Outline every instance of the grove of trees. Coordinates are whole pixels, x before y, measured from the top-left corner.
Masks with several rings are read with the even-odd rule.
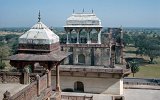
[[[160,57],[160,36],[158,34],[152,33],[146,33],[145,32],[141,33],[129,34],[124,34],[124,41],[126,45],[131,45],[135,47],[136,49],[137,47],[136,53],[137,55],[141,55],[148,56],[150,58],[150,62],[148,63],[153,63],[153,61],[155,58]]]
[[[135,74],[135,73],[139,71],[139,65],[137,61],[133,60],[129,62],[128,63],[130,68],[132,73],[133,73],[133,78]]]
[[[3,63],[3,60],[8,58],[8,56],[16,53],[16,50],[18,46],[18,35],[12,34],[6,34],[8,35],[0,36],[0,69],[4,69],[6,65],[4,61]]]

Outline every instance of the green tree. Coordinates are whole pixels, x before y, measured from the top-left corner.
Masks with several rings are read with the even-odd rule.
[[[0,46],[0,63],[2,63],[2,60],[8,57],[10,53],[10,48],[8,46],[4,45],[2,46]]]
[[[129,66],[131,70],[132,74],[133,72],[133,78],[135,75],[134,74],[138,72],[139,70],[139,66],[138,62],[133,60],[134,61],[130,61],[129,64]]]
[[[18,45],[18,38],[14,41],[13,42],[11,45],[11,54],[16,54],[17,53]]]
[[[19,36],[15,34],[8,34],[6,35],[5,36],[6,41],[10,41],[9,40],[14,38]]]
[[[147,34],[141,34],[137,36],[137,40],[136,41],[135,46],[137,49],[137,54],[148,56],[150,59],[150,63],[153,63],[153,60],[158,57],[160,56],[160,51],[159,53],[160,49],[160,42],[159,38],[154,35],[156,34],[151,35],[153,34],[145,35]]]
[[[4,69],[6,66],[7,65],[3,62],[1,63],[0,61],[0,69]]]
[[[150,63],[153,63],[153,60],[158,57],[160,56],[160,51],[159,53],[160,47],[160,41],[159,43],[158,39],[154,38],[148,38],[150,39],[146,40],[146,45],[144,49],[144,55],[148,56],[150,59]]]
[[[124,45],[129,46],[127,45],[133,44],[133,40],[132,36],[127,33],[123,34],[123,37]]]

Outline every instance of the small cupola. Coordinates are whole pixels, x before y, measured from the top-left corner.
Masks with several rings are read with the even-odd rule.
[[[39,11],[38,21],[32,28],[21,36],[20,35],[19,42],[19,52],[25,52],[23,51],[31,53],[31,51],[42,52],[42,53],[45,52],[50,52],[55,51],[60,48],[59,43],[59,36],[58,36],[53,32],[44,24],[41,21],[40,13]]]

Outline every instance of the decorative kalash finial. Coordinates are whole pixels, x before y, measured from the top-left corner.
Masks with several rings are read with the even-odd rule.
[[[74,10],[73,8],[73,15],[75,11]]]
[[[38,21],[39,23],[41,19],[40,13],[40,10],[39,9]]]
[[[120,27],[122,30],[122,25]]]
[[[94,12],[92,8],[92,14]]]
[[[122,34],[123,29],[122,24],[120,27],[121,31]]]
[[[83,14],[84,12],[84,7],[83,9]]]

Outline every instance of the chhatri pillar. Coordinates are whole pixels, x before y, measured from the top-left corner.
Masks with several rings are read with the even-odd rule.
[[[60,63],[71,53],[60,51],[59,36],[58,36],[54,33],[45,25],[41,22],[40,13],[39,11],[39,13],[38,22],[28,31],[21,36],[20,35],[19,41],[18,54],[12,55],[10,58],[10,64],[15,67],[22,70],[27,66],[30,66],[33,71],[34,69],[34,64],[37,63],[46,68],[47,72],[46,72],[48,77],[47,82],[48,82],[47,87],[51,89],[51,69],[54,67],[56,67],[56,91],[58,95],[56,96],[57,100],[59,100],[61,96],[60,95],[60,91],[61,91],[60,87],[59,72],[59,67]],[[27,83],[27,80],[26,81]]]
[[[64,28],[67,34],[67,40],[71,37],[68,37],[68,34],[70,34],[73,31],[67,31],[70,30],[75,30],[76,32],[76,36],[77,40],[76,44],[82,44],[80,36],[81,36],[81,31],[84,30],[85,30],[85,31],[87,34],[86,39],[87,37],[87,44],[101,44],[101,32],[102,28],[101,21],[96,15],[96,14],[93,13],[93,10],[92,13],[84,13],[86,12],[78,13],[73,13],[68,19],[67,17],[66,26],[65,24]],[[92,43],[91,38],[91,32],[93,31],[96,30],[96,34],[98,34],[97,39],[97,43]],[[69,44],[68,40],[66,44]],[[71,32],[69,33],[67,32]]]

